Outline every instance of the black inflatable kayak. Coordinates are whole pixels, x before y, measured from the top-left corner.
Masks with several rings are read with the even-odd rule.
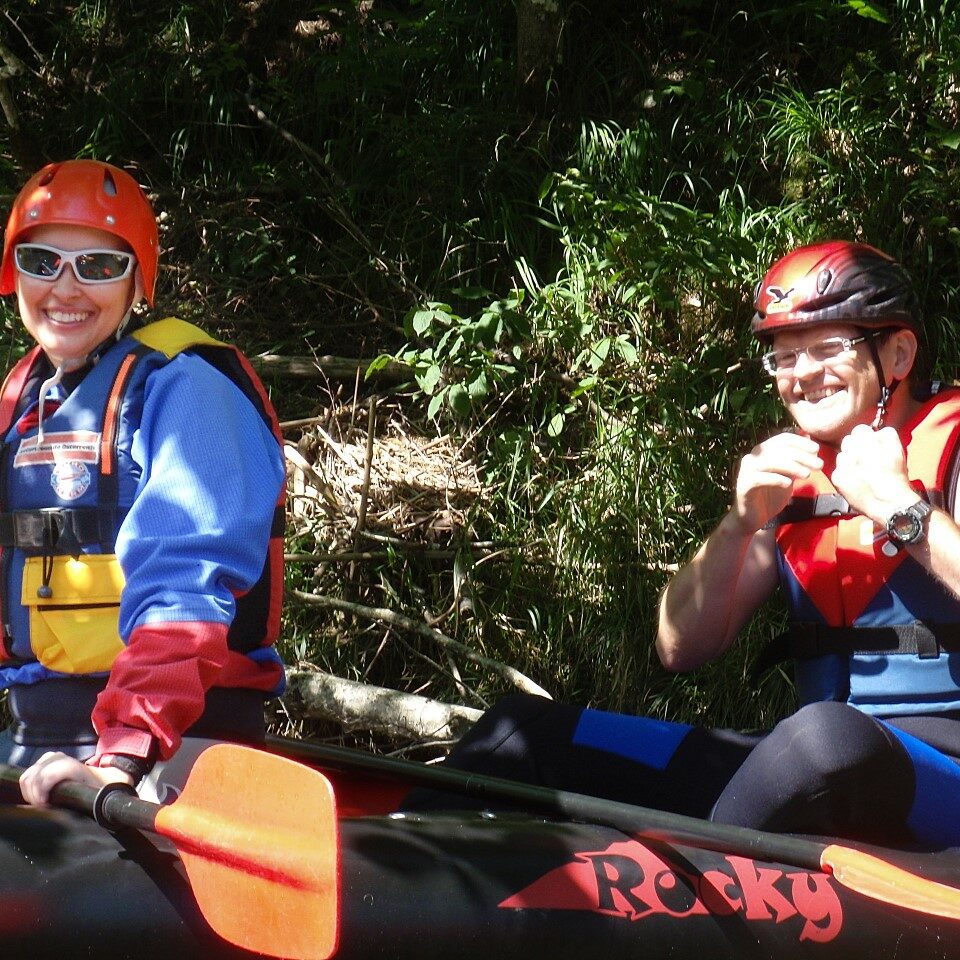
[[[746,958],[960,958],[960,921],[866,897],[825,871],[752,854],[721,852],[665,839],[643,839],[611,827],[520,811],[444,810],[393,812],[414,781],[364,768],[365,754],[354,767],[348,759],[311,763],[326,770],[338,801],[337,854],[326,867],[335,886],[336,958],[502,958],[563,960],[602,956],[656,960],[661,957]],[[0,932],[8,956],[72,958],[233,958],[254,956],[214,935],[197,908],[190,882],[175,848],[167,839],[127,828],[109,832],[77,812],[0,807]],[[920,879],[960,888],[960,850],[920,853],[874,849],[869,851]],[[312,810],[296,811],[307,822]]]

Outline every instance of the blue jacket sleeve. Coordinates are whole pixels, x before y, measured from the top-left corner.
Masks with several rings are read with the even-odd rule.
[[[155,372],[147,379],[141,423],[135,434],[132,453],[142,470],[134,502],[120,530],[115,548],[126,578],[120,609],[120,634],[126,642],[136,626],[179,621],[203,621],[229,625],[235,612],[235,596],[251,588],[261,573],[276,503],[284,480],[282,449],[255,409],[236,385],[199,357],[183,353]]]

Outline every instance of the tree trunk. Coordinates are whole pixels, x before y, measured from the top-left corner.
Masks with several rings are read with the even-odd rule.
[[[22,61],[0,40],[0,108],[9,130],[9,141],[14,157],[23,170],[30,175],[42,166],[45,161],[33,141],[25,132],[20,122],[19,114],[13,94],[7,82],[25,71]]]
[[[411,367],[401,362],[391,361],[384,363],[377,362],[369,376],[367,372],[373,361],[330,356],[311,357],[305,356],[282,356],[269,354],[250,357],[251,364],[261,377],[278,376],[294,379],[354,379],[358,376],[376,378],[379,382],[400,383],[413,380],[414,371]]]
[[[563,24],[563,17],[560,7],[560,0],[517,0],[517,82],[518,104],[522,112],[532,116],[541,116],[550,112],[558,97],[556,69],[560,61],[560,42]]]

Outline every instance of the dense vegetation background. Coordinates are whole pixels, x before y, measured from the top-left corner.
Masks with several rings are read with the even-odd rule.
[[[451,449],[475,479],[468,495],[449,483],[445,505],[410,516],[430,484],[396,484],[406,509],[366,515],[367,500],[300,513],[291,519],[286,656],[339,675],[481,708],[509,687],[503,678],[403,624],[304,602],[309,594],[402,614],[532,677],[555,696],[604,707],[720,724],[761,725],[790,705],[790,685],[781,673],[755,685],[748,671],[757,643],[776,629],[782,613],[766,610],[734,653],[689,677],[668,677],[650,654],[656,599],[672,566],[683,561],[723,512],[736,461],[781,416],[748,333],[751,289],[771,261],[797,243],[833,236],[870,241],[904,260],[913,271],[948,377],[959,359],[952,326],[960,290],[957,203],[960,193],[960,4],[919,0],[794,0],[790,3],[602,0],[421,0],[190,2],[8,0],[0,17],[0,186],[5,207],[27,176],[46,159],[88,155],[128,167],[146,184],[160,213],[165,254],[158,310],[191,318],[256,354],[381,360],[367,378],[307,377],[266,373],[290,443],[320,471],[325,438],[341,453],[363,430]],[[9,361],[24,347],[11,302],[2,307]],[[379,370],[388,356],[407,362],[417,376],[405,384]]]

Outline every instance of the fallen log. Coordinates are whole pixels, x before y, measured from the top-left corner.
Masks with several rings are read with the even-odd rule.
[[[281,699],[288,714],[295,719],[319,719],[341,725],[345,731],[366,730],[398,741],[451,742],[458,739],[480,716],[482,711],[461,705],[447,704],[418,695],[361,683],[318,671],[287,668],[287,688]]]

